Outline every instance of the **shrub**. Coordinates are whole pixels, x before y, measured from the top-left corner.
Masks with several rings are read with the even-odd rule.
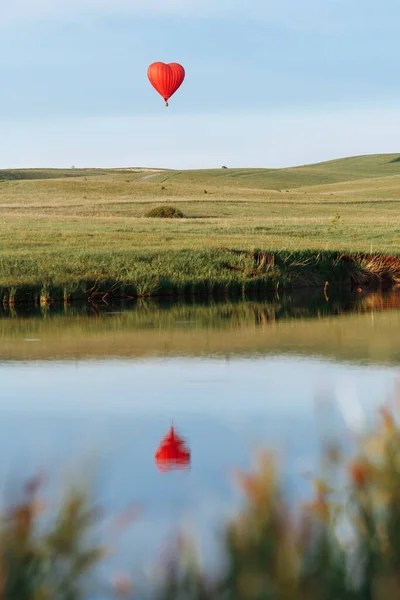
[[[178,209],[174,207],[170,206],[160,206],[152,209],[148,211],[145,215],[145,217],[150,218],[184,218],[184,214]]]

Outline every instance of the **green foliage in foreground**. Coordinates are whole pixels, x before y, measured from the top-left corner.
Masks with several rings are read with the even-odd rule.
[[[89,542],[89,531],[94,522],[95,513],[88,505],[86,495],[76,490],[67,495],[59,509],[58,513],[47,528],[43,528],[41,521],[45,507],[37,498],[37,481],[33,480],[26,487],[24,500],[8,509],[2,516],[0,527],[0,600],[79,600],[90,597],[91,591],[89,587],[91,571],[104,555],[104,551],[102,547]]]
[[[392,412],[385,408],[373,432],[359,440],[358,453],[348,462],[341,460],[340,449],[332,445],[326,448],[321,465],[326,479],[313,479],[314,495],[306,505],[289,505],[281,489],[279,474],[273,457],[268,454],[261,456],[258,467],[253,474],[237,473],[237,480],[245,494],[246,502],[242,510],[226,526],[224,537],[226,562],[216,579],[210,579],[199,567],[194,547],[184,539],[166,567],[164,580],[155,597],[166,600],[265,600],[327,600],[384,600],[398,597],[400,554],[400,428]],[[104,548],[90,542],[89,532],[97,512],[89,507],[85,496],[75,491],[66,498],[54,519],[41,529],[37,527],[43,507],[37,500],[37,483],[31,483],[27,488],[25,501],[9,509],[0,522],[0,600],[89,600],[92,593],[99,589],[112,593],[111,587],[96,587],[92,577],[94,568],[104,556]],[[128,577],[121,576],[114,581],[114,593],[119,597],[134,598]]]

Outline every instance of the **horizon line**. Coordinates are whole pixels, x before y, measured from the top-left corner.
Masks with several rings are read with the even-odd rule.
[[[68,167],[1,167],[0,172],[5,171],[37,171],[41,170],[54,171],[75,171],[97,170],[102,171],[154,171],[158,172],[165,171],[180,171],[184,172],[195,171],[219,170],[223,168],[230,169],[229,166],[193,168],[171,168],[148,166],[134,167],[130,166],[122,167],[78,167],[73,165]],[[306,163],[282,167],[231,167],[231,169],[238,170],[282,170],[320,165],[345,160],[371,157],[400,156],[400,153],[372,153],[368,154],[355,155],[347,156],[343,156],[332,159],[320,161],[313,163]]]

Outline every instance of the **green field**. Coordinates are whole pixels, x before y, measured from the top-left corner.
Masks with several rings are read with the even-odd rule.
[[[341,253],[399,254],[400,226],[400,154],[355,157],[288,169],[225,169],[190,171],[132,169],[0,170],[0,282],[4,302],[11,298],[23,299],[28,292],[61,296],[80,291],[118,289],[124,294],[143,295],[171,290],[184,292],[209,291],[214,288],[222,289],[314,283],[321,284],[327,279],[334,284],[344,276],[345,269],[333,269]],[[182,211],[186,218],[172,220],[143,218],[147,211],[161,204],[174,205]],[[368,271],[369,262],[356,257],[351,270]],[[266,251],[264,258],[250,254],[256,249]],[[239,255],[230,250],[246,251]]]

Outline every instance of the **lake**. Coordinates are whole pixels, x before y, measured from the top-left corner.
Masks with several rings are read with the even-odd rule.
[[[400,359],[400,293],[368,294],[344,292],[328,298],[322,292],[297,294],[240,300],[121,303],[117,305],[14,308],[0,312],[0,370],[1,392],[0,448],[2,459],[0,473],[3,494],[18,473],[19,482],[41,469],[49,474],[48,492],[52,498],[63,483],[75,477],[94,485],[97,500],[110,516],[137,504],[141,515],[118,539],[118,549],[106,565],[107,574],[118,570],[132,572],[140,587],[155,579],[154,568],[179,527],[196,533],[203,563],[210,568],[219,561],[218,531],[243,501],[232,480],[236,468],[249,469],[259,448],[273,449],[284,462],[284,486],[289,497],[306,497],[310,489],[305,473],[318,469],[317,454],[322,442],[335,436],[350,448],[352,437],[397,388]],[[192,455],[190,470],[159,473],[153,455],[172,423],[188,443]]]

